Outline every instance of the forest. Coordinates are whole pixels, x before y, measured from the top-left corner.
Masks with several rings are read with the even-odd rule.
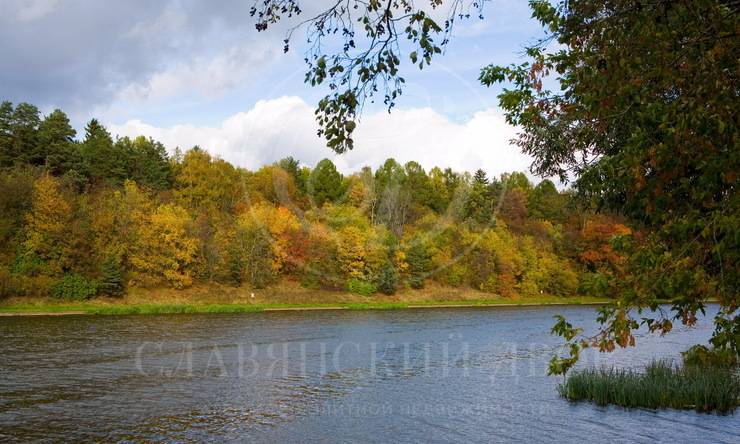
[[[143,137],[114,137],[94,118],[79,137],[63,111],[55,110],[44,117],[33,104],[5,102],[0,105],[0,297],[29,296],[74,300],[122,296],[132,287],[181,289],[196,284],[215,283],[258,290],[288,279],[310,289],[346,291],[367,296],[419,289],[427,285],[468,288],[506,297],[590,295],[604,297],[621,277],[625,259],[618,249],[620,236],[632,233],[620,218],[587,206],[570,189],[560,190],[548,179],[534,185],[522,171],[489,178],[483,165],[476,172],[459,172],[435,167],[428,171],[414,161],[402,165],[391,158],[374,171],[369,166],[345,176],[327,158],[310,167],[290,157],[252,171],[232,165],[196,146],[184,151],[177,148],[170,154],[160,142]]]

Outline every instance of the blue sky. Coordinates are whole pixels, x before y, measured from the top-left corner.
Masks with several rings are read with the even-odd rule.
[[[469,170],[481,167],[493,174],[526,167],[529,160],[508,143],[516,130],[504,124],[496,101],[497,88],[486,89],[476,81],[480,68],[489,63],[505,64],[521,60],[522,46],[543,34],[524,0],[492,0],[486,7],[484,21],[473,19],[460,24],[445,54],[422,71],[409,66],[404,73],[408,85],[390,117],[379,105],[366,108],[358,130],[356,151],[342,157],[334,156],[315,135],[312,109],[327,90],[305,86],[303,55],[299,38],[287,55],[282,53],[283,26],[258,34],[248,13],[251,0],[166,0],[154,2],[142,0],[5,0],[0,25],[0,59],[4,66],[0,74],[0,99],[36,103],[45,113],[58,106],[67,112],[78,130],[92,117],[98,117],[118,136],[142,134],[162,140],[169,149],[189,147],[197,143],[217,155],[250,169],[292,153],[308,165],[329,156],[344,170],[353,171],[366,164],[376,165],[390,155],[402,161],[418,160],[426,167],[437,165]],[[304,8],[319,8],[321,2],[312,1]]]

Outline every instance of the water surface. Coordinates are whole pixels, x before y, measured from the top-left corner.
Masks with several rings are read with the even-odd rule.
[[[0,318],[0,440],[147,441],[153,440],[283,442],[568,442],[739,442],[739,417],[699,414],[689,411],[626,410],[614,407],[602,408],[586,403],[571,404],[556,395],[559,378],[546,376],[547,363],[560,341],[548,335],[555,312],[564,314],[575,324],[593,327],[593,307],[519,307],[515,308],[468,308],[383,311],[324,311],[229,314],[37,317]],[[637,348],[606,355],[588,353],[581,364],[638,367],[655,357],[676,358],[691,344],[705,342],[711,333],[711,317],[695,328],[680,328],[665,338],[640,333]]]

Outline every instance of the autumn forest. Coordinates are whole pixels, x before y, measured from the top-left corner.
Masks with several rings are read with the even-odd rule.
[[[549,179],[535,185],[521,171],[490,178],[484,170],[461,172],[437,168],[426,171],[416,161],[402,165],[390,158],[375,171],[368,167],[342,176],[328,158],[308,167],[289,157],[252,171],[234,166],[197,147],[169,155],[162,144],[148,138],[114,138],[96,119],[90,120],[79,139],[63,111],[56,110],[43,117],[34,105],[3,103],[0,109],[0,238],[0,295],[48,296],[66,300],[85,300],[99,295],[122,296],[130,287],[182,287],[211,282],[260,289],[286,279],[306,287],[346,291],[367,296],[377,292],[392,294],[403,289],[419,289],[430,283],[446,287],[469,288],[506,297],[591,295],[604,296],[620,271],[621,256],[612,248],[612,239],[630,231],[615,218],[578,206],[569,191],[559,191]]]

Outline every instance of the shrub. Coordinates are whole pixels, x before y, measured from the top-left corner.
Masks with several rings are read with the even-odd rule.
[[[16,256],[11,265],[11,272],[18,275],[22,274],[27,275],[36,275],[43,269],[44,263],[42,259],[37,255],[30,253],[21,253]]]
[[[58,299],[81,301],[90,299],[96,295],[98,291],[98,282],[94,280],[90,280],[78,274],[67,274],[53,284],[51,288],[51,297]]]
[[[21,274],[16,274],[12,272],[5,267],[0,267],[0,298],[19,296],[34,296],[43,297],[48,295],[51,286],[53,282],[52,278],[43,275],[35,276],[29,276]]]
[[[300,281],[300,285],[304,288],[313,290],[317,290],[321,288],[321,283],[318,274],[310,272],[305,272],[301,277]]]
[[[578,286],[579,293],[587,296],[602,297],[611,294],[609,280],[607,276],[598,272],[593,272],[589,273],[581,274]]]
[[[376,292],[376,287],[371,283],[366,281],[355,279],[350,279],[347,283],[347,289],[352,293],[361,295],[365,296],[369,296]]]
[[[300,280],[301,285],[305,288],[312,289],[334,290],[339,291],[346,288],[346,282],[326,267],[319,263],[312,261],[306,268],[302,274]]]
[[[543,292],[538,285],[538,281],[542,281],[532,275],[537,274],[542,274],[535,271],[534,273],[529,273],[525,275],[522,281],[517,283],[515,286],[517,294],[524,296],[538,296]]]
[[[685,365],[695,365],[706,366],[710,365],[726,367],[731,367],[738,364],[738,356],[736,352],[729,348],[721,348],[723,349],[711,348],[697,344],[688,349],[686,352],[682,352],[683,359]]]
[[[446,268],[443,269],[441,273],[437,274],[438,281],[443,284],[451,286],[456,287],[462,286],[465,282],[467,271],[466,267],[459,263],[454,263],[452,264],[447,264]]]
[[[576,293],[578,286],[578,275],[564,263],[560,263],[558,267],[550,270],[550,278],[546,286],[545,291],[552,295],[561,296],[570,296]]]

